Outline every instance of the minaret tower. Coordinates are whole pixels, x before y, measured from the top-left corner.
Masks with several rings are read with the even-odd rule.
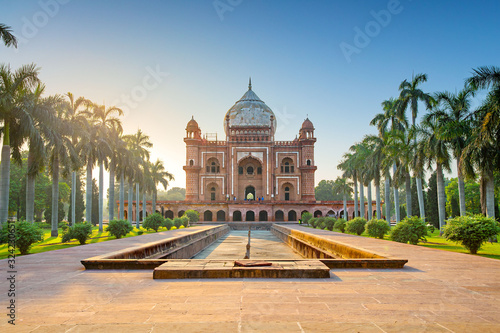
[[[299,132],[299,144],[301,152],[301,159],[299,168],[302,172],[301,186],[302,190],[302,201],[315,201],[315,193],[314,189],[315,181],[314,177],[316,169],[314,157],[314,146],[316,139],[314,136],[314,127],[311,121],[306,117]]]
[[[186,196],[185,200],[190,201],[194,201],[199,200],[199,175],[201,168],[201,164],[199,151],[202,139],[201,136],[201,131],[193,116],[192,118],[188,123],[186,129],[186,136],[184,140],[186,144],[186,164],[183,168],[186,172]]]

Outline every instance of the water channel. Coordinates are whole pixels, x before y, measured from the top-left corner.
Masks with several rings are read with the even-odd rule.
[[[303,259],[305,258],[275,236],[270,231],[264,230],[251,230],[251,238],[250,259],[255,260],[284,259]],[[228,234],[222,237],[211,245],[206,248],[191,259],[228,259],[232,260],[243,259],[246,253],[246,246],[248,242],[248,230],[231,230]]]

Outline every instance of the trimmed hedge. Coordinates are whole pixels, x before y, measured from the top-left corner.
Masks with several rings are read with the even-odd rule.
[[[474,216],[465,216],[457,217],[447,220],[444,229],[444,235],[448,240],[460,243],[472,254],[476,254],[483,244],[491,238],[496,237],[500,230],[499,223],[492,218],[476,215]]]
[[[346,227],[345,229],[347,233],[361,235],[365,229],[365,224],[367,223],[366,219],[365,219],[361,217],[356,217],[346,223]]]
[[[23,221],[19,221],[15,222],[5,222],[0,230],[0,244],[8,243],[15,244],[15,248],[19,249],[20,253],[23,255],[28,254],[31,247],[35,243],[43,241],[43,230],[38,227],[37,224],[33,224],[29,222]]]
[[[427,228],[423,220],[417,216],[412,216],[410,217],[405,217],[402,221],[392,228],[390,235],[391,240],[403,243],[409,243],[415,245],[421,240],[425,241],[426,240],[425,236],[427,236]]]
[[[130,232],[134,229],[133,228],[129,222],[125,220],[111,220],[105,230],[109,232],[109,233],[119,239],[125,236]]]
[[[334,227],[334,228],[339,230],[343,233],[345,233],[345,230],[347,221],[345,220],[346,219],[340,218],[335,222]]]
[[[75,239],[79,241],[80,245],[84,245],[86,243],[87,239],[89,239],[92,233],[92,225],[89,223],[84,222],[80,223],[77,223],[73,226],[69,228],[68,229],[67,231],[63,233],[62,238],[62,242],[64,243],[68,242],[73,239]]]
[[[160,213],[155,213],[146,217],[145,221],[143,222],[142,227],[146,229],[151,229],[157,232],[159,228],[163,225],[164,219]]]
[[[386,221],[381,219],[376,219],[374,218],[367,222],[366,226],[365,224],[365,229],[369,236],[378,238],[383,239],[385,234],[389,232],[390,231],[390,227]]]

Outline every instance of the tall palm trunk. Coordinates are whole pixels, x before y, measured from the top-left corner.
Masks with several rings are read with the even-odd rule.
[[[71,215],[71,225],[75,225],[76,221],[76,204],[77,176],[76,171],[72,171],[72,179],[71,198],[71,208],[72,208],[70,213]]]
[[[359,210],[358,209],[358,195],[357,180],[356,178],[352,179],[354,180],[354,217],[358,217]]]
[[[394,181],[396,172],[396,163],[394,163],[393,166],[393,177],[394,197],[394,203],[395,209],[396,223],[399,223],[400,221],[400,216],[399,197],[398,188],[396,184],[396,181]]]
[[[34,155],[33,157],[33,152],[30,148],[28,155],[28,169],[26,187],[26,221],[33,223],[34,221],[34,209],[35,189],[35,175],[29,173],[30,167],[33,163]]]
[[[360,217],[365,218],[365,212],[364,195],[364,186],[361,180],[359,184],[360,188]]]
[[[91,157],[87,162],[87,166],[86,187],[86,221],[91,224],[92,214],[92,172],[93,162]]]
[[[425,207],[423,191],[422,186],[422,181],[420,177],[416,177],[417,195],[419,207],[420,217],[421,219],[425,220]]]
[[[155,188],[153,191],[152,208],[152,213],[154,214],[156,211],[156,206],[157,196],[157,192]]]
[[[406,206],[407,217],[412,216],[412,204],[411,185],[411,178],[409,173],[407,171],[405,178],[406,199]]]
[[[390,176],[388,171],[385,176],[385,201],[386,209],[385,215],[386,213],[386,218],[388,225],[390,225],[391,217],[391,210],[390,191]]]
[[[376,200],[376,213],[377,219],[381,219],[381,204],[380,185],[380,178],[378,175],[377,178],[375,181]]]
[[[0,225],[7,222],[8,218],[9,199],[10,179],[10,153],[9,122],[4,120],[4,132],[3,145],[1,155],[1,166],[0,189]]]
[[[103,162],[101,159],[99,167],[99,232],[103,232],[103,208],[104,210],[103,203],[104,181],[104,174],[103,176],[104,170]]]
[[[109,200],[108,205],[109,221],[115,220],[114,219],[114,215],[115,201],[114,197],[115,197],[114,185],[115,171],[115,162],[113,158],[110,162],[109,173]]]
[[[372,196],[371,185],[371,181],[370,181],[367,186],[367,201],[368,199],[367,208],[367,217],[369,221],[370,219],[371,221],[373,212],[372,207]]]
[[[494,176],[492,171],[490,171],[485,173],[485,184],[486,204],[486,208],[487,216],[490,217],[495,218],[495,208],[494,187]]]
[[[146,219],[147,215],[147,205],[146,196],[146,192],[147,191],[143,190],[143,196],[142,213],[142,221],[144,221]]]
[[[441,234],[442,236],[445,219],[445,192],[443,175],[442,166],[440,163],[437,163],[436,169],[437,179],[437,188],[438,210],[439,222],[440,232],[440,236]]]
[[[345,191],[343,194],[343,204],[344,218],[347,222],[348,219],[347,206],[347,197]]]
[[[466,214],[465,193],[465,186],[462,174],[461,175],[461,170],[460,166],[459,159],[457,159],[457,163],[458,183],[459,200],[460,216],[465,216]]]
[[[140,201],[139,184],[140,183],[136,182],[136,227],[139,228],[140,226]]]
[[[52,174],[53,172],[52,191],[52,205],[51,226],[51,237],[58,237],[58,215],[59,193],[59,163],[57,154],[56,154],[53,161],[53,167]]]
[[[129,179],[128,184],[128,208],[127,217],[129,222],[132,223],[133,219],[133,183],[131,179]]]
[[[124,220],[124,177],[124,172],[125,171],[121,170],[120,175],[120,184],[119,203],[119,208],[120,206],[119,214],[119,218],[120,220]]]

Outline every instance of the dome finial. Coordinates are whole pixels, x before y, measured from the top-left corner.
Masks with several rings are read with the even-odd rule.
[[[250,91],[252,89],[251,78],[250,76],[249,78],[249,86],[248,87]]]

